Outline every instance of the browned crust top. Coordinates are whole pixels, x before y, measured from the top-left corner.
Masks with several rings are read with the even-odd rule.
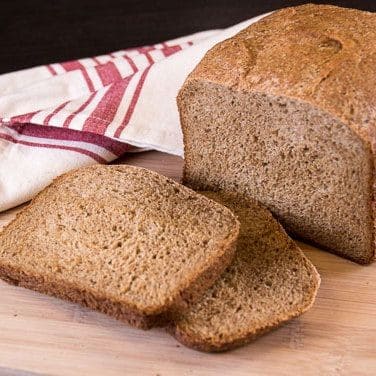
[[[340,119],[351,127],[368,145],[372,145],[376,139],[376,13],[325,5],[306,4],[302,6],[286,8],[276,12],[243,30],[235,36],[214,46],[206,55],[187,80],[202,80],[222,84],[234,89],[285,96],[308,102]]]

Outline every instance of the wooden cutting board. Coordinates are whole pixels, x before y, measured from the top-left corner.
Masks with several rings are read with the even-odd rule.
[[[361,266],[299,242],[301,247],[317,268],[322,278],[322,284],[314,307],[301,317],[266,335],[249,345],[230,352],[219,354],[200,353],[183,347],[161,329],[146,331],[137,330],[113,319],[73,304],[0,282],[0,375],[33,375],[37,374],[66,375],[219,375],[376,375],[376,263],[370,266]],[[146,167],[178,180],[181,175],[182,159],[154,151],[125,157],[121,162]],[[9,222],[21,208],[0,214],[0,227]]]

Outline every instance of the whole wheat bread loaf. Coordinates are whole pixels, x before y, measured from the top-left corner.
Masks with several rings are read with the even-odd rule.
[[[185,301],[196,298],[213,283],[231,261],[240,225],[230,210],[167,178],[145,169],[122,165],[115,166],[95,166],[77,170],[61,176],[35,198],[0,234],[0,277],[14,284],[80,303],[108,314],[138,327],[145,328],[164,322],[171,311],[177,311],[186,305]]]
[[[253,197],[267,206],[291,234],[317,244],[331,251],[360,263],[370,263],[375,257],[375,197],[376,81],[376,14],[333,6],[308,4],[303,6],[283,9],[272,14],[211,49],[187,79],[178,96],[178,103],[184,137],[185,153],[184,182],[197,190],[223,190]]]
[[[221,277],[203,296],[200,300],[191,304],[180,316],[170,328],[173,335],[185,345],[204,351],[223,351],[246,343],[309,309],[313,303],[320,283],[320,278],[315,268],[272,216],[270,212],[252,200],[232,197],[222,193],[202,192],[208,197],[228,207],[238,216],[241,224],[237,248],[234,260]]]

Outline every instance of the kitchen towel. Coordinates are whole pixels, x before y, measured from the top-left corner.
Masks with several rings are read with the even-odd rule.
[[[105,55],[52,64],[0,75],[0,212],[27,201],[59,175],[72,169],[95,163],[109,163],[126,152],[152,149],[183,156],[183,145],[176,100],[177,94],[186,77],[209,49],[217,43],[232,36],[263,16],[259,16],[223,30],[211,30],[153,45],[119,51]]]

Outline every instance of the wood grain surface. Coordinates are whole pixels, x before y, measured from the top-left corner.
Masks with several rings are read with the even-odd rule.
[[[219,354],[205,354],[188,349],[182,346],[161,329],[146,331],[137,330],[104,315],[73,304],[0,282],[0,375],[154,375],[214,375],[376,375],[376,264],[369,266],[361,266],[299,242],[301,247],[317,268],[322,278],[322,284],[314,307],[301,317],[266,335],[249,345],[230,352]],[[149,152],[124,157],[121,162],[147,167],[179,180],[181,173],[182,162],[180,158],[155,152]],[[9,222],[20,208],[0,214],[0,227]]]

